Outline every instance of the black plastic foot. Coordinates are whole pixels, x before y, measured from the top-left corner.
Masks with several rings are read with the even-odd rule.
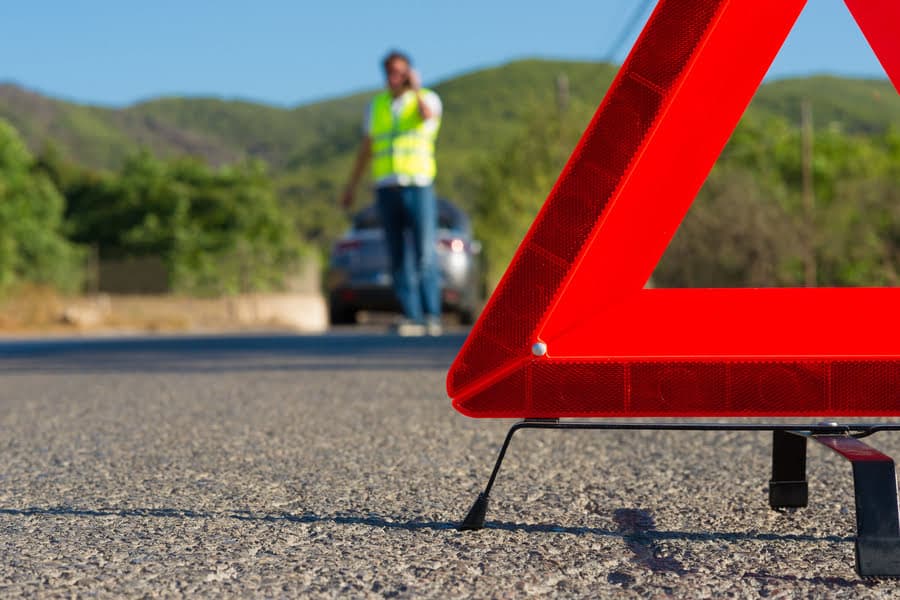
[[[808,487],[806,473],[806,449],[807,441],[806,436],[792,432],[775,430],[773,434],[772,467],[772,477],[769,484],[769,503],[772,508],[797,508],[806,507],[808,503]]]
[[[489,501],[489,497],[483,493],[480,493],[464,520],[457,529],[461,531],[479,530],[483,528],[488,507]]]
[[[772,508],[797,508],[806,507],[808,503],[808,481],[770,481],[769,486],[769,503]]]
[[[863,536],[856,539],[856,555],[857,569],[860,576],[867,577],[900,577],[900,538],[894,537],[883,537]]]

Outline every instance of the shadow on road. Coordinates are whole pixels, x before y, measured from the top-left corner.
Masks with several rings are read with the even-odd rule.
[[[407,520],[372,513],[368,514],[341,513],[334,515],[319,515],[312,513],[293,514],[289,513],[259,513],[247,511],[196,511],[188,509],[156,508],[120,508],[104,507],[95,509],[59,506],[58,507],[0,508],[0,515],[33,517],[38,516],[105,517],[113,516],[142,518],[146,517],[211,519],[231,519],[247,521],[266,521],[271,522],[286,521],[300,523],[332,523],[342,525],[363,525],[390,529],[415,530],[455,530],[459,523],[454,521]],[[852,536],[760,533],[724,532],[698,532],[666,531],[651,529],[636,531],[620,527],[615,530],[580,526],[576,527],[553,524],[532,524],[497,521],[490,521],[485,524],[485,530],[496,530],[532,533],[558,533],[583,536],[589,535],[622,539],[662,541],[669,540],[682,540],[703,542],[716,541],[781,541],[849,543],[856,539]],[[631,512],[637,509],[617,509],[616,514],[626,511]]]
[[[681,575],[695,573],[673,559],[661,556],[655,543],[670,540],[697,542],[768,542],[773,541],[851,543],[856,539],[852,536],[726,532],[659,531],[655,529],[646,512],[638,509],[616,509],[614,514],[618,530],[589,527],[571,527],[552,524],[533,524],[502,522],[487,522],[484,529],[514,532],[566,534],[580,536],[596,536],[618,539],[632,552],[632,561],[642,567],[655,572],[666,571]],[[353,514],[319,515],[312,513],[258,513],[247,511],[228,511],[216,512],[166,508],[81,508],[66,506],[44,508],[32,507],[22,509],[0,508],[0,516],[43,517],[101,517],[199,519],[231,519],[243,521],[354,525],[409,531],[425,530],[444,531],[455,531],[458,523],[449,521],[410,520],[373,514]],[[852,580],[839,577],[800,577],[793,575],[773,574],[765,570],[758,572],[746,572],[742,578],[770,582],[804,582],[838,587],[877,586],[880,581],[861,579]],[[464,537],[480,535],[475,533],[458,533]],[[624,574],[612,573],[610,577]]]

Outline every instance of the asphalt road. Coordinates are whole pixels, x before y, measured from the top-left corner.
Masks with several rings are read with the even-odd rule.
[[[771,434],[763,432],[636,432],[522,431],[516,437],[493,492],[486,530],[460,533],[455,528],[486,481],[509,422],[471,420],[454,413],[444,391],[444,374],[465,337],[461,331],[436,339],[398,339],[374,330],[344,330],[324,336],[247,336],[0,342],[0,596],[169,597],[173,596],[518,598],[528,596],[598,597],[900,597],[900,582],[859,579],[854,570],[854,503],[849,465],[820,447],[809,448],[810,508],[778,513],[767,506]],[[900,455],[900,434],[882,433],[868,439],[883,451]]]

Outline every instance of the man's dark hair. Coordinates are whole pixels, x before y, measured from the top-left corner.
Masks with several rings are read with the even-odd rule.
[[[385,72],[387,72],[389,65],[395,60],[400,60],[404,61],[407,65],[412,66],[412,62],[409,56],[401,51],[395,50],[391,50],[385,57],[382,62],[382,65]]]

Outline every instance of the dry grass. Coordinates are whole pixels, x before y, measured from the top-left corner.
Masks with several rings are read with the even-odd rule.
[[[65,308],[66,299],[57,292],[51,288],[34,285],[23,285],[0,297],[0,332],[17,332],[25,330],[35,330],[40,331],[53,330],[61,328],[65,329],[65,325],[60,318]]]
[[[319,297],[314,294],[283,296],[256,296],[213,298],[195,298],[163,295],[115,296],[105,295],[70,297],[63,296],[51,289],[37,286],[23,286],[0,299],[0,335],[129,332],[175,332],[232,331],[270,329],[289,329],[316,330],[324,327],[324,308]],[[321,309],[322,317],[318,320],[297,321],[296,313],[310,312],[309,305]]]

